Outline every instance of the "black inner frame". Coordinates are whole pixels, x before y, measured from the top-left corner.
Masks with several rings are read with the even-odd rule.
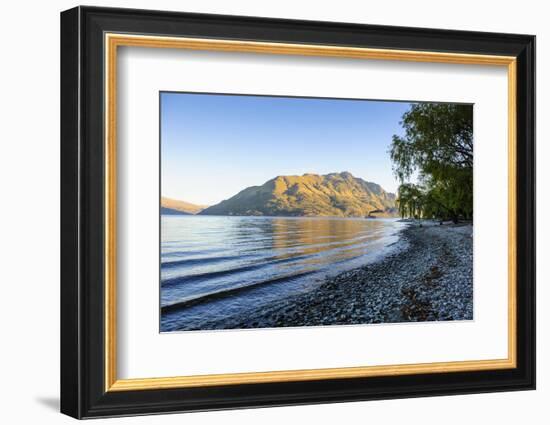
[[[286,405],[534,389],[535,385],[535,42],[535,36],[320,22],[123,9],[79,7],[61,13],[61,339],[61,412],[79,418],[282,405]],[[104,392],[104,145],[104,36],[106,32],[311,44],[512,56],[517,58],[517,363],[516,369],[305,381],[155,390]]]

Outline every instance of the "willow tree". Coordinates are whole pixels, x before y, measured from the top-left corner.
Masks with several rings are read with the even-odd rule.
[[[398,189],[398,197],[397,202],[399,211],[402,217],[409,216],[407,217],[422,218],[424,206],[424,195],[420,187],[416,185],[408,183],[400,185]]]
[[[473,111],[472,105],[418,103],[411,105],[411,109],[403,115],[401,123],[404,130],[404,136],[393,136],[390,152],[394,172],[401,184],[398,192],[408,196],[410,189],[410,178],[416,175],[420,184],[414,186],[419,193],[415,195],[422,200],[421,209],[414,214],[422,217],[447,218],[456,221],[460,218],[471,219],[473,211]],[[401,203],[411,201],[406,198]]]

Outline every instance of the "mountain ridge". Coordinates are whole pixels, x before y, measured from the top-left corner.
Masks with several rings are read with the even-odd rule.
[[[378,183],[369,182],[354,176],[348,172],[341,172],[322,175],[308,173],[301,175],[278,176],[259,186],[251,186],[244,189],[232,197],[199,212],[200,215],[230,215],[291,216],[322,216],[361,217],[368,216],[375,212],[385,215],[396,215],[395,204],[396,195],[385,191]]]
[[[181,214],[186,215],[192,215],[197,214],[203,210],[208,207],[205,205],[198,205],[183,201],[165,197],[161,197],[161,214],[172,215],[177,215]]]

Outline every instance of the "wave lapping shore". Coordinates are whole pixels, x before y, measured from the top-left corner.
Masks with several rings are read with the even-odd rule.
[[[473,320],[473,252],[472,234],[473,228],[471,224],[443,225],[433,222],[413,223],[403,230],[395,252],[377,262],[329,278],[317,288],[309,292],[287,298],[249,313],[246,317],[230,317],[216,323],[209,324],[208,329],[231,329],[363,324],[451,320]]]

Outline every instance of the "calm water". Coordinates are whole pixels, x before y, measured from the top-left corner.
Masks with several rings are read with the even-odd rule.
[[[311,290],[321,283],[325,277],[360,266],[388,252],[391,244],[397,241],[397,232],[403,224],[393,219],[308,218],[194,216],[182,216],[161,216],[161,331],[193,329],[209,329],[212,323],[234,315],[246,315],[250,310],[299,292]]]

